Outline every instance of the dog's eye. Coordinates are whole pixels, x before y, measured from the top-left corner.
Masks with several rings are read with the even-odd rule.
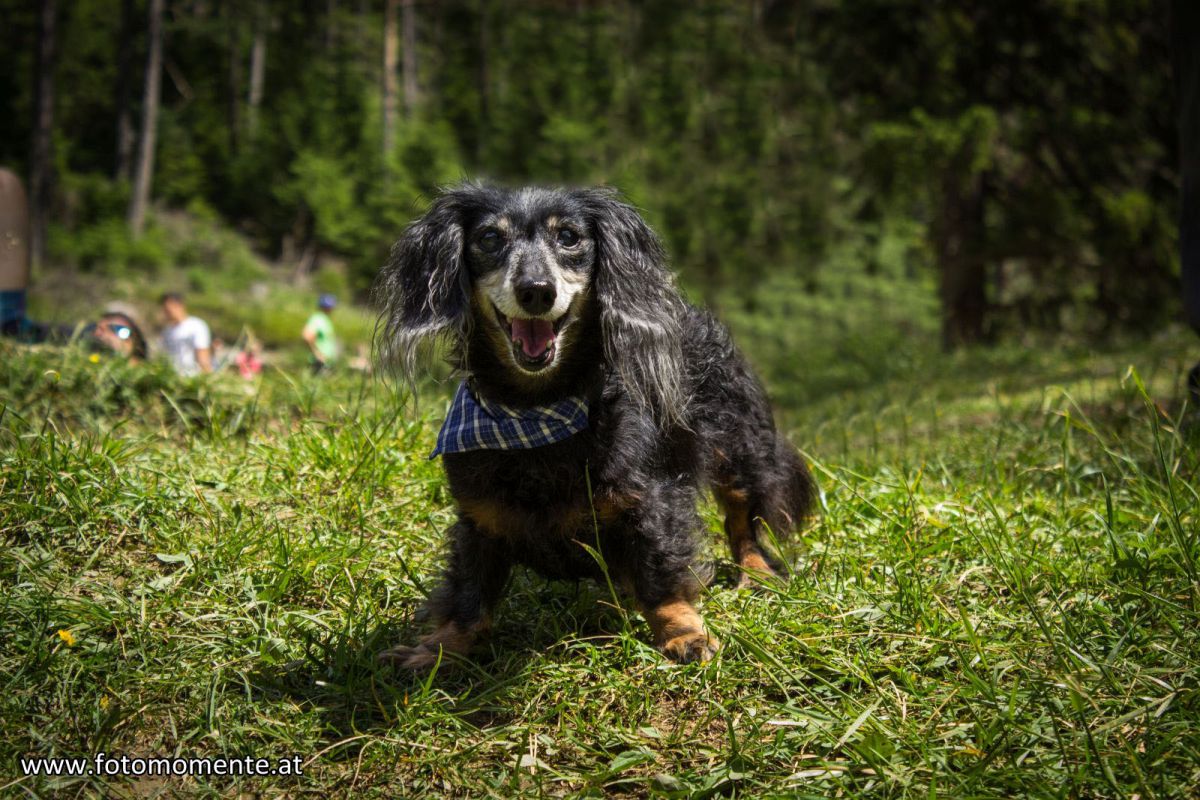
[[[494,229],[488,229],[481,234],[477,241],[481,250],[488,253],[495,253],[502,247],[504,242],[503,237],[500,232]]]
[[[558,231],[557,238],[558,243],[565,247],[572,247],[579,243],[581,237],[574,231],[567,228],[563,228]]]

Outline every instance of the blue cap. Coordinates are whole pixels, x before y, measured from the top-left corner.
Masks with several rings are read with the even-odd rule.
[[[319,296],[318,303],[318,307],[324,310],[331,310],[336,306],[337,302],[335,295],[328,293],[324,293]]]

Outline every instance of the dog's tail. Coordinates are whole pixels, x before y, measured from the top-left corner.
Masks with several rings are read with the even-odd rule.
[[[775,468],[772,472],[772,479],[762,513],[763,520],[774,535],[781,537],[789,535],[801,528],[814,513],[818,496],[818,487],[806,462],[796,449],[782,435],[778,435],[775,444]]]

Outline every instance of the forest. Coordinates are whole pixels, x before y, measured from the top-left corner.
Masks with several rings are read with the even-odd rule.
[[[943,347],[1041,334],[1104,337],[1123,330],[1149,331],[1178,316],[1178,167],[1168,8],[1156,0],[1029,0],[1014,3],[881,0],[608,1],[220,0],[2,0],[0,42],[0,161],[26,178],[34,205],[34,260],[94,274],[153,274],[193,255],[175,252],[155,216],[182,211],[238,233],[256,253],[298,280],[327,271],[326,283],[363,297],[389,245],[442,184],[468,178],[517,183],[613,184],[638,205],[662,234],[685,286],[712,305],[755,311],[760,287],[780,284],[795,295],[912,289],[930,299]]]

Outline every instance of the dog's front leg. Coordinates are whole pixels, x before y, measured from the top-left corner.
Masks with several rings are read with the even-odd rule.
[[[700,590],[700,582],[691,569],[695,554],[695,539],[692,533],[701,524],[692,511],[684,510],[695,506],[690,497],[683,497],[674,504],[667,502],[653,512],[644,508],[635,523],[635,540],[633,574],[634,591],[639,607],[652,630],[656,647],[670,659],[683,663],[708,661],[720,647],[719,641],[710,635],[694,604]]]
[[[713,658],[721,643],[706,631],[704,623],[691,600],[680,597],[666,600],[652,607],[643,606],[642,610],[654,633],[656,645],[662,653],[672,660],[680,663],[703,662]]]
[[[503,542],[484,536],[470,520],[460,519],[449,531],[451,547],[448,563],[440,583],[429,598],[428,607],[436,629],[414,646],[396,646],[379,654],[380,661],[413,670],[424,670],[433,667],[444,654],[465,655],[479,636],[486,633],[491,624],[491,613],[503,593],[511,568],[511,561]]]

